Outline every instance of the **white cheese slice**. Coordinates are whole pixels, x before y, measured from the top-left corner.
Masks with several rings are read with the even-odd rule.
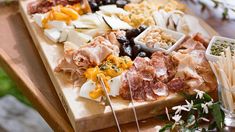
[[[89,29],[96,28],[96,26],[92,24],[92,25],[88,23],[80,21],[81,20],[74,20],[76,21],[72,21],[71,24],[72,25],[76,28],[81,29]]]
[[[82,15],[79,19],[79,21],[84,23],[85,24],[92,25],[98,27],[100,23],[99,19],[97,14],[93,13],[94,14],[90,14]]]
[[[64,29],[61,33],[59,40],[59,42],[65,42],[67,40],[69,31],[68,29]]]
[[[42,20],[44,19],[45,15],[46,14],[42,14],[39,13],[35,14],[34,14],[32,18],[39,27],[42,27]]]
[[[109,87],[110,85],[110,91],[109,95],[113,96],[114,97],[118,96],[119,95],[119,91],[121,86],[121,75],[118,76],[113,78],[108,81]]]
[[[79,96],[85,98],[97,101],[100,101],[101,99],[101,97],[100,97],[96,99],[92,99],[89,95],[90,92],[94,90],[95,90],[96,85],[94,84],[96,83],[91,80],[88,80],[88,81],[84,83],[80,89]],[[115,97],[119,95],[119,91],[121,86],[121,75],[118,76],[113,78],[108,81],[109,87],[110,85],[110,91],[109,95]]]
[[[115,5],[103,5],[105,6],[101,6],[99,7],[100,11],[101,11],[105,14],[108,15],[121,14],[128,15],[129,13],[123,9],[121,8],[119,8]]]
[[[82,45],[90,41],[91,39],[92,41],[92,37],[88,35],[81,33],[78,32],[74,30],[70,30],[68,34],[68,36],[67,41],[71,42],[75,44],[80,47]]]
[[[80,89],[79,96],[85,98],[90,99],[96,101],[100,101],[101,99],[101,97],[100,97],[96,99],[92,99],[89,95],[90,92],[94,90],[95,90],[96,85],[95,84],[92,80],[88,80],[88,81],[84,83]]]
[[[103,18],[105,22],[108,26],[114,30],[125,29],[132,29],[132,27],[127,23],[114,16],[111,17],[107,16],[103,16]]]
[[[59,30],[60,31],[64,31],[62,30],[66,29],[67,25],[64,21],[58,21],[54,20],[56,21],[49,21],[48,24],[50,28],[55,28]]]
[[[44,34],[51,40],[56,43],[56,41],[57,43],[60,37],[60,33],[61,34],[59,30],[54,28],[50,29],[46,29],[44,30]]]

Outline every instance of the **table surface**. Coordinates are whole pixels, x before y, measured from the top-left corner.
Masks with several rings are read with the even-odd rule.
[[[31,101],[33,105],[52,128],[56,131],[73,131],[72,127],[59,99],[57,95],[53,85],[51,81],[40,57],[35,47],[28,31],[18,10],[18,2],[14,2],[9,5],[7,5],[0,3],[0,64],[6,71],[9,75],[16,83],[21,90],[25,95]],[[235,34],[233,33],[235,30],[234,21],[222,21],[216,16],[215,16],[210,12],[201,13],[197,7],[193,7],[194,13],[203,19],[217,31],[220,35],[228,37],[235,38]],[[142,130],[149,131],[154,131],[154,126],[163,124],[163,122],[157,119],[152,118],[145,121],[140,121],[140,126]],[[136,131],[134,122],[128,124],[122,125],[122,129],[125,131]],[[106,129],[106,131],[111,131],[115,130],[115,127]]]

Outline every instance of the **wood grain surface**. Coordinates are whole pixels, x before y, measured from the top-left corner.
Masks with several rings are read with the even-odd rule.
[[[71,126],[63,108],[60,102],[48,75],[46,71],[35,47],[30,36],[18,11],[18,3],[14,3],[8,6],[1,4],[0,7],[0,49],[1,47],[0,56],[0,63],[7,72],[14,80],[25,95],[28,97],[35,107],[49,124],[55,131],[72,131]],[[217,18],[213,17],[214,16],[208,17],[202,16],[202,18],[206,18],[205,20],[222,35],[225,36],[235,38],[235,34],[232,33],[235,29],[234,25],[235,23],[226,21],[222,22]],[[158,124],[162,124],[160,120],[150,119],[145,122],[141,123],[142,130],[153,131],[153,127]],[[127,131],[135,131],[135,124],[129,124],[123,125],[123,129]],[[105,129],[111,131],[115,130],[115,127],[107,129]]]
[[[104,106],[94,101],[93,101],[79,97],[78,91],[79,89],[75,88],[71,82],[67,80],[67,77],[62,73],[58,73],[54,72],[55,67],[57,66],[59,61],[63,56],[63,45],[55,43],[50,40],[44,35],[43,31],[31,18],[32,16],[28,14],[27,9],[27,5],[33,0],[20,0],[20,12],[32,38],[41,58],[59,97],[66,112],[75,131],[90,131],[102,129],[110,127],[115,125],[112,114],[110,108],[109,110]],[[181,103],[185,100],[183,97],[177,94],[171,94],[166,97],[159,98],[155,101],[137,102],[134,103],[138,117],[138,120],[141,120],[165,113],[165,107],[171,108],[173,106]],[[135,120],[131,106],[129,101],[118,98],[112,98],[112,104],[117,114],[119,124],[123,124],[131,122]],[[208,25],[202,21],[200,21],[202,26],[209,36],[217,35],[216,31]],[[157,110],[153,114],[152,111],[155,107]]]

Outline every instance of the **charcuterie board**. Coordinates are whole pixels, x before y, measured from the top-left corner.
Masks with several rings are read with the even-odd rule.
[[[111,110],[98,103],[94,101],[85,99],[78,96],[78,91],[73,85],[68,83],[65,78],[67,77],[62,74],[54,72],[54,70],[58,64],[58,60],[63,57],[63,48],[62,44],[57,44],[48,39],[44,34],[42,29],[37,25],[33,21],[30,15],[28,15],[27,8],[27,4],[32,1],[28,0],[20,0],[20,10],[21,14],[32,37],[35,45],[42,59],[44,64],[55,87],[58,95],[61,101],[75,131],[89,131],[101,129],[113,126],[115,122],[111,113]],[[180,103],[185,99],[178,94],[172,94],[165,98],[160,98],[155,101],[143,102],[136,102],[135,105],[139,121],[140,120],[144,119],[158,115],[164,113],[165,107],[170,107]],[[119,98],[112,98],[113,105],[116,112],[119,123],[124,124],[135,120],[129,101],[123,99]],[[201,25],[207,32],[209,36],[213,36],[217,34],[210,26],[203,21],[199,20]],[[152,114],[152,110],[157,108],[156,112]]]

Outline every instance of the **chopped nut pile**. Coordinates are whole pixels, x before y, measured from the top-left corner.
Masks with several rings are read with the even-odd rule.
[[[146,46],[150,48],[162,48],[167,50],[169,48],[173,45],[176,41],[171,35],[164,32],[164,30],[156,28],[149,30],[144,36],[140,38],[140,41],[146,43]]]

